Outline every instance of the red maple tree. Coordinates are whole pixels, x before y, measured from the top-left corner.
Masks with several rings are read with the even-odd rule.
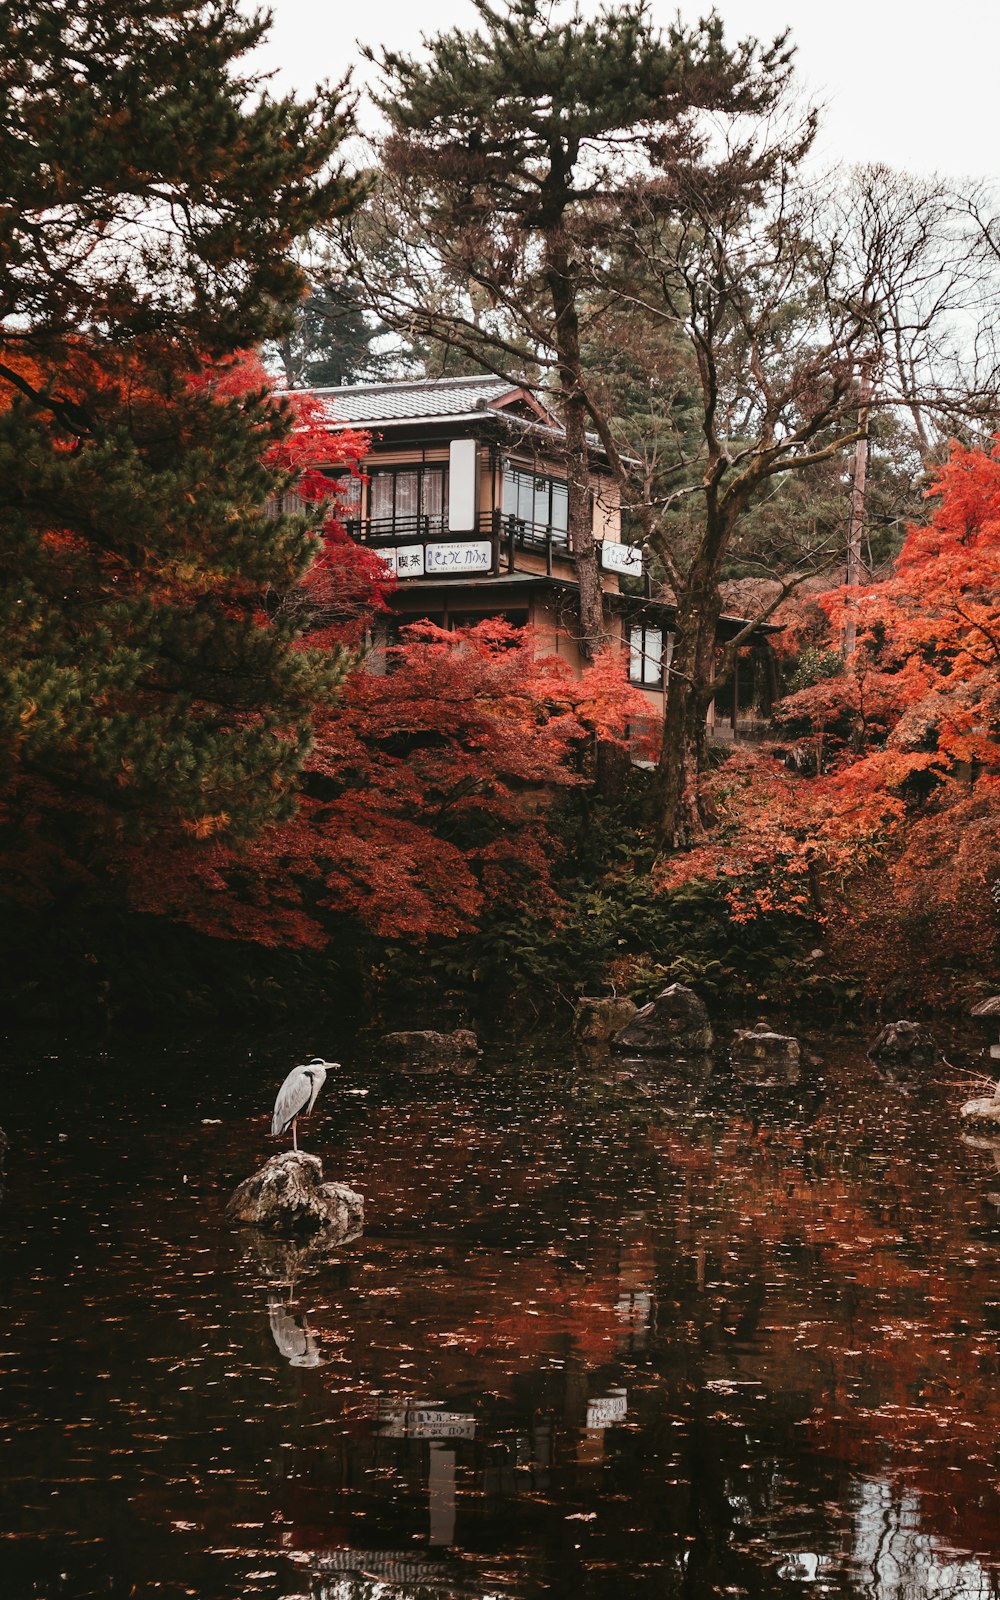
[[[354,664],[336,694],[312,708],[313,741],[293,818],[236,845],[212,827],[161,840],[153,864],[142,849],[122,856],[131,907],[181,920],[216,936],[320,949],[330,938],[331,919],[350,917],[380,938],[454,937],[471,928],[487,900],[553,905],[550,871],[554,849],[545,818],[555,792],[586,781],[587,755],[596,740],[624,741],[632,718],[647,716],[646,701],[627,684],[621,653],[603,653],[578,681],[556,657],[538,659],[534,633],[493,619],[453,632],[422,622],[403,629],[400,642],[369,658],[363,641],[394,580],[374,553],[349,538],[340,516],[343,481],[360,470],[367,436],[330,423],[327,410],[308,395],[275,395],[275,404],[294,408],[295,427],[265,454],[285,497],[295,496],[320,523],[315,559],[299,585],[279,599],[279,610],[297,617],[302,650],[338,650]],[[221,400],[268,384],[255,357],[231,364],[211,379]]]
[[[777,909],[812,916],[831,910],[844,951],[878,983],[885,975],[887,949],[898,966],[902,943],[930,992],[947,988],[949,967],[990,962],[994,942],[1000,853],[1000,440],[990,453],[955,446],[930,494],[934,507],[926,524],[912,527],[890,578],[861,589],[839,589],[820,598],[836,647],[849,612],[857,623],[857,649],[841,670],[784,699],[777,714],[789,736],[780,748],[738,752],[712,780],[720,825],[708,846],[669,865],[668,883],[699,877],[724,879],[735,916],[752,917]],[[800,771],[787,770],[790,749]]]

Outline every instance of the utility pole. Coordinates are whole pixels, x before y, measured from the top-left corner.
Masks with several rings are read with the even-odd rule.
[[[865,505],[865,493],[869,446],[869,424],[872,387],[870,362],[865,360],[861,368],[859,400],[859,434],[855,448],[847,553],[847,588],[856,590],[859,586],[861,570],[861,547]],[[849,600],[844,631],[843,650],[845,661],[849,661],[856,649],[856,613],[853,600]]]

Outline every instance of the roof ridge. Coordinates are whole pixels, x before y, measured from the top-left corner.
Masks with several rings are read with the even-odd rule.
[[[302,393],[325,394],[351,393],[438,387],[451,387],[468,384],[496,383],[509,388],[530,387],[524,379],[512,380],[488,373],[450,377],[411,379],[383,380],[378,382],[328,386],[309,386],[296,392]]]

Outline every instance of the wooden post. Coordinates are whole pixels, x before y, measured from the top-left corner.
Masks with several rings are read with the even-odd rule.
[[[865,505],[865,494],[869,444],[869,424],[871,392],[871,370],[869,362],[865,360],[861,370],[859,404],[859,427],[861,431],[855,449],[847,554],[847,568],[846,581],[848,589],[857,589],[860,581],[861,567],[861,546]],[[856,649],[856,614],[852,600],[846,615],[842,653],[848,662]]]

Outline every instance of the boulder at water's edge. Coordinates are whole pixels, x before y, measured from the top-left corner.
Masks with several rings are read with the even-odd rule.
[[[637,1015],[638,1008],[632,1000],[626,997],[580,997],[574,1014],[573,1031],[574,1038],[581,1044],[605,1044]]]
[[[759,1023],[752,1029],[741,1029],[736,1031],[733,1038],[732,1053],[733,1060],[739,1062],[790,1065],[799,1063],[801,1053],[799,1042],[794,1036],[783,1035],[771,1030],[766,1023]]]
[[[458,1029],[449,1033],[427,1030],[394,1032],[383,1035],[378,1046],[379,1054],[384,1061],[403,1066],[422,1066],[470,1064],[481,1054],[477,1036],[468,1029]]]
[[[713,1036],[706,1007],[698,995],[684,985],[675,983],[667,987],[650,1003],[638,1011],[634,1018],[613,1036],[612,1048],[623,1053],[671,1055],[699,1055],[711,1049]]]
[[[941,1058],[941,1053],[934,1039],[922,1024],[909,1020],[901,1019],[885,1026],[868,1050],[869,1058],[885,1066],[899,1065],[920,1067],[935,1065]]]

